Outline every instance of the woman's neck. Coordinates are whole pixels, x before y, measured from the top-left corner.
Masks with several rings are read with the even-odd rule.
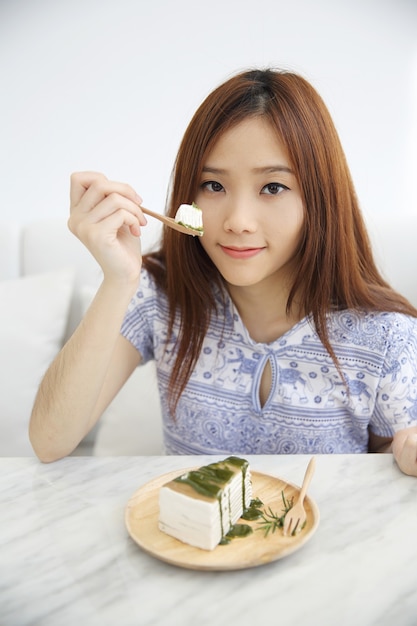
[[[253,340],[259,343],[270,343],[288,332],[303,316],[296,305],[292,306],[291,311],[287,313],[288,290],[266,289],[259,285],[248,287],[237,287],[233,285],[226,285],[233,302],[236,307],[243,322]]]

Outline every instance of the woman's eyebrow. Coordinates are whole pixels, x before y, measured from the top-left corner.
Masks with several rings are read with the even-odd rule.
[[[294,175],[294,171],[289,167],[286,165],[280,164],[276,164],[278,165],[265,166],[261,167],[253,168],[254,173],[268,173],[283,172],[288,173]]]
[[[256,174],[273,174],[277,172],[282,172],[294,175],[294,171],[287,165],[278,164],[276,165],[267,165],[260,167],[254,167],[252,171]],[[208,174],[227,174],[227,170],[220,167],[213,167],[210,165],[205,165],[203,168],[203,173]]]
[[[227,170],[220,168],[213,167],[209,166],[204,166],[202,170],[203,173],[222,174],[226,174],[227,172]]]
[[[257,167],[252,170],[254,173],[259,174],[282,172],[287,173],[294,175],[294,171],[289,167],[285,165],[281,164],[275,164],[277,165],[272,165]],[[209,165],[203,167],[202,172],[205,173],[218,174],[222,175],[227,174],[227,170],[222,168],[213,167]]]

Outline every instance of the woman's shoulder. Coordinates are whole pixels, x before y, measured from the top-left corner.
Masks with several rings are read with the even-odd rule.
[[[157,289],[157,285],[156,280],[152,273],[144,266],[142,266],[140,274],[140,278],[139,289],[143,288],[144,289],[149,289],[153,290]]]
[[[354,325],[367,327],[371,326],[389,329],[395,327],[415,327],[417,324],[417,318],[401,312],[391,311],[376,311],[349,309],[333,311],[329,316],[330,321],[336,323],[344,323]]]
[[[405,339],[417,333],[417,318],[411,316],[400,312],[390,312],[368,311],[347,309],[333,312],[329,315],[329,334],[332,341],[351,342],[357,345],[367,343],[386,345],[400,338]]]
[[[166,304],[166,296],[164,291],[160,286],[154,275],[146,267],[141,267],[140,278],[138,286],[130,302],[129,309],[131,310],[140,304],[142,306],[146,303],[150,306],[153,304],[162,303]]]

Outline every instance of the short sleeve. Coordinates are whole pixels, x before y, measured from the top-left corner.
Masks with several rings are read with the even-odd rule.
[[[152,321],[155,308],[156,292],[155,286],[148,273],[143,269],[141,275],[140,286],[130,302],[121,327],[121,333],[138,351],[141,355],[143,364],[154,358],[154,333]]]
[[[377,393],[375,411],[370,423],[371,430],[377,435],[389,437],[401,429],[417,425],[417,319],[402,315],[396,315],[390,328],[386,352]]]

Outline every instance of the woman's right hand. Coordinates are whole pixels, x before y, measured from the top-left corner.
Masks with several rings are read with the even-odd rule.
[[[142,262],[140,239],[141,229],[147,222],[140,208],[142,200],[132,187],[126,184],[108,180],[103,174],[92,172],[78,172],[71,175],[69,229],[89,250],[101,267],[105,278],[130,282],[138,279]]]

